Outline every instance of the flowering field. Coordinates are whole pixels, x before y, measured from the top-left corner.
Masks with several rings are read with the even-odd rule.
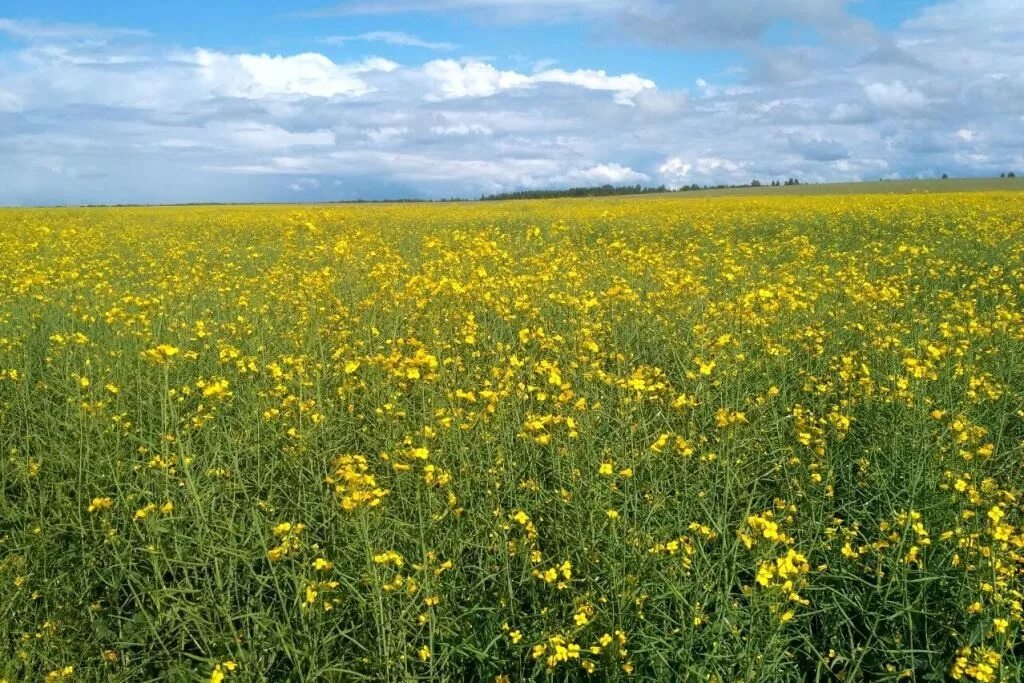
[[[1024,573],[1024,203],[1019,193],[946,195],[688,199],[658,197],[484,204],[37,210],[0,211],[0,680],[390,680],[663,679],[738,681],[1021,680]]]

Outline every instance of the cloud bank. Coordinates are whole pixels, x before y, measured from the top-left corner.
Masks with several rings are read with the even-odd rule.
[[[855,17],[841,0],[730,3],[729,14],[711,3],[608,0],[498,3],[488,0],[392,1],[361,4],[356,2],[316,10],[319,15],[454,11],[480,22],[583,21],[597,40],[646,45],[671,62],[710,45],[735,49],[736,64],[729,74],[711,74],[685,87],[667,88],[648,75],[591,64],[584,68],[510,68],[493,58],[457,56],[408,61],[369,54],[343,63],[316,51],[274,54],[231,52],[196,46],[166,47],[145,30],[0,19],[7,47],[0,50],[0,204],[38,203],[323,200],[352,198],[469,196],[513,189],[608,183],[684,185],[745,182],[797,176],[806,181],[987,174],[1024,169],[1024,32],[1019,21],[1022,0],[956,0],[931,6],[893,30],[882,31]],[[372,48],[392,45],[450,52],[458,47],[400,32],[377,31],[334,38],[336,42]],[[820,37],[801,44],[778,43],[763,38],[780,21],[797,22]]]

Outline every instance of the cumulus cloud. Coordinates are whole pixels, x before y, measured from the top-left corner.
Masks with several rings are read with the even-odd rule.
[[[490,127],[480,124],[472,124],[460,123],[452,125],[441,125],[431,127],[430,131],[436,135],[444,136],[492,135],[493,131]]]
[[[460,62],[453,60],[435,60],[424,65],[421,70],[431,83],[433,90],[424,97],[429,100],[454,99],[472,97],[487,97],[504,90],[524,87],[530,84],[529,77],[513,71],[502,71],[489,64],[478,61]]]
[[[200,49],[185,59],[196,65],[200,78],[211,91],[218,95],[255,99],[276,95],[290,95],[323,97],[364,95],[374,90],[360,76],[375,72],[387,73],[400,68],[398,64],[382,58],[370,58],[358,63],[339,65],[318,53],[307,53],[290,56],[280,56],[244,54],[230,54]]]
[[[868,101],[879,108],[893,112],[906,113],[914,113],[926,107],[929,101],[926,95],[920,91],[907,86],[901,81],[897,80],[890,83],[872,83],[864,86],[864,92]]]
[[[656,88],[654,81],[632,74],[627,74],[616,76],[610,76],[603,70],[577,70],[570,72],[559,69],[551,69],[536,73],[529,78],[532,84],[552,83],[575,86],[591,90],[615,92],[615,101],[621,104],[633,104],[633,98],[642,93]]]
[[[500,70],[487,63],[474,60],[460,62],[455,60],[435,60],[424,65],[422,71],[432,81],[433,91],[425,96],[429,100],[437,100],[492,96],[502,91],[527,88],[543,84],[559,84],[591,90],[613,92],[616,103],[632,105],[635,96],[647,90],[653,90],[657,87],[654,82],[634,74],[608,75],[604,70],[577,70],[570,72],[560,69],[548,69],[530,75],[508,70]]]
[[[701,184],[708,184],[712,181],[719,183],[739,183],[751,180],[746,175],[745,170],[748,164],[723,158],[709,156],[686,159],[679,157],[671,157],[665,160],[658,168],[658,172],[668,187],[675,188],[694,183]]]
[[[556,183],[571,185],[621,185],[642,183],[651,180],[648,175],[638,172],[631,168],[615,163],[608,164],[598,164],[589,168],[575,170],[552,179]]]

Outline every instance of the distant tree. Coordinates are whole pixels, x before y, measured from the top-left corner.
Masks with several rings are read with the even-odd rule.
[[[1007,178],[1014,178],[1016,177],[1014,171],[1013,173],[1012,171],[1007,174]]]
[[[947,173],[943,173],[941,177],[943,180],[948,179],[948,177],[949,177]]]
[[[750,186],[753,187],[761,187],[762,185],[760,181],[756,179],[755,179],[751,181]]]
[[[1002,173],[1000,173],[1000,178],[1004,178],[1006,177],[1006,173],[1004,172]]]
[[[656,187],[644,187],[638,184],[631,186],[615,186],[607,184],[596,187],[572,187],[564,189],[530,190],[520,190],[490,195],[480,196],[481,201],[519,199],[538,199],[562,197],[588,197],[622,195],[643,194],[661,192],[668,192],[667,188],[663,185]]]

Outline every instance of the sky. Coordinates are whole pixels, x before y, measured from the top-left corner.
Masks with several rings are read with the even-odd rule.
[[[356,199],[473,197],[503,191],[601,184],[667,186],[744,183],[796,177],[808,182],[951,176],[983,176],[1024,169],[1024,0],[290,0],[178,0],[172,3],[62,0],[0,1],[0,205],[217,202],[309,202]]]

